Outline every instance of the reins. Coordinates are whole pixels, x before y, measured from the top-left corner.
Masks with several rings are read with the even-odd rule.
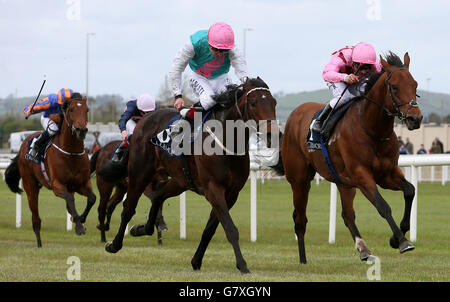
[[[404,67],[400,67],[392,71],[386,76],[385,83],[389,92],[389,96],[395,109],[395,112],[391,112],[386,106],[370,98],[365,94],[362,95],[363,100],[366,100],[376,105],[384,110],[385,114],[389,117],[398,117],[401,122],[402,122],[407,118],[407,114],[412,107],[418,107],[417,100],[412,100],[407,102],[399,103],[397,102],[395,97],[392,92],[392,85],[388,82],[394,72],[401,70],[408,70]],[[388,141],[391,137],[379,138],[368,132],[368,131],[364,126],[361,119],[361,105],[358,110],[358,116],[359,122],[364,132],[372,139],[376,141],[383,142]],[[400,106],[401,107],[410,104],[405,114],[400,110]]]

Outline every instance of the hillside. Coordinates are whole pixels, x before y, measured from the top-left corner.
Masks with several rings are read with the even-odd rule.
[[[309,91],[287,94],[279,93],[274,95],[277,100],[277,118],[280,120],[285,121],[291,112],[298,106],[303,103],[312,101],[321,103],[325,103],[331,99],[331,92],[327,89],[320,89],[322,90]],[[431,113],[436,113],[442,116],[446,116],[450,114],[450,94],[427,92],[419,89],[418,93],[421,97],[418,99],[420,108],[422,111],[424,116],[426,117]],[[34,102],[35,97],[30,96],[15,99],[11,98],[0,99],[0,116],[1,116],[7,113],[21,113],[25,105],[27,105]],[[96,96],[96,107],[99,106],[107,100],[108,98],[121,106],[117,108],[122,108],[124,100],[118,95],[111,96],[103,95],[101,96]]]
[[[306,102],[311,102],[326,103],[332,98],[331,92],[327,89],[322,89],[313,91],[296,93],[276,96],[277,102],[277,118],[280,120],[286,120],[291,112],[298,106]],[[442,116],[446,116],[450,114],[450,95],[448,94],[428,92],[422,90],[418,90],[417,94],[421,96],[418,100],[419,106],[422,112],[425,117],[432,113],[436,113]]]

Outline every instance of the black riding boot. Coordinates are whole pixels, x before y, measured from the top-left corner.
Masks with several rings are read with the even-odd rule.
[[[320,114],[317,118],[312,128],[313,131],[319,134],[321,133],[325,125],[323,122],[325,121],[333,110],[329,103],[328,103]]]
[[[38,151],[40,150],[50,137],[50,136],[47,131],[45,131],[41,133],[34,143],[33,148],[31,148],[29,152],[29,156],[33,158],[34,160],[38,160]]]
[[[125,152],[128,148],[128,142],[122,142],[116,150],[112,158],[112,161],[116,163],[120,162],[123,157],[123,156]]]

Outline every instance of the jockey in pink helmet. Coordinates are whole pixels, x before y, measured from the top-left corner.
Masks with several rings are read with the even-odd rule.
[[[228,74],[231,65],[233,67],[238,78],[243,82],[248,75],[245,57],[235,48],[234,37],[234,33],[230,25],[223,22],[217,22],[210,27],[209,30],[201,30],[191,35],[189,41],[181,48],[173,61],[172,67],[169,73],[169,79],[171,83],[172,91],[175,98],[175,103],[174,107],[179,111],[184,106],[184,102],[181,92],[181,86],[182,74],[188,64],[192,71],[189,75],[189,83],[199,101],[195,106],[200,106],[207,110],[214,106],[216,102],[211,97],[224,91],[227,85],[232,84],[231,78]],[[183,117],[193,118],[194,109],[185,109],[180,112]]]
[[[361,80],[367,77],[369,73],[376,73],[381,72],[382,68],[381,64],[378,59],[375,51],[372,45],[368,43],[362,42],[354,46],[347,46],[333,53],[330,60],[326,65],[323,71],[322,75],[333,95],[333,99],[327,104],[313,125],[312,130],[320,134],[325,126],[324,122],[334,109],[343,105],[353,98],[361,95],[363,87],[355,87]]]

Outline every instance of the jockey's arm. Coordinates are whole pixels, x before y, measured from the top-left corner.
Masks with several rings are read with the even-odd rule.
[[[181,95],[182,89],[182,74],[189,62],[195,55],[194,48],[190,39],[178,52],[176,56],[173,61],[172,66],[168,74],[169,78],[170,88],[172,91],[173,96]]]
[[[238,78],[242,83],[249,77],[248,74],[247,66],[245,58],[239,49],[235,48],[229,51],[229,56],[230,62],[235,71],[235,73]]]
[[[344,82],[344,80],[347,75],[348,74],[339,72],[345,68],[345,64],[342,60],[342,59],[336,56],[332,56],[330,61],[325,65],[322,75],[323,79],[327,82]]]

